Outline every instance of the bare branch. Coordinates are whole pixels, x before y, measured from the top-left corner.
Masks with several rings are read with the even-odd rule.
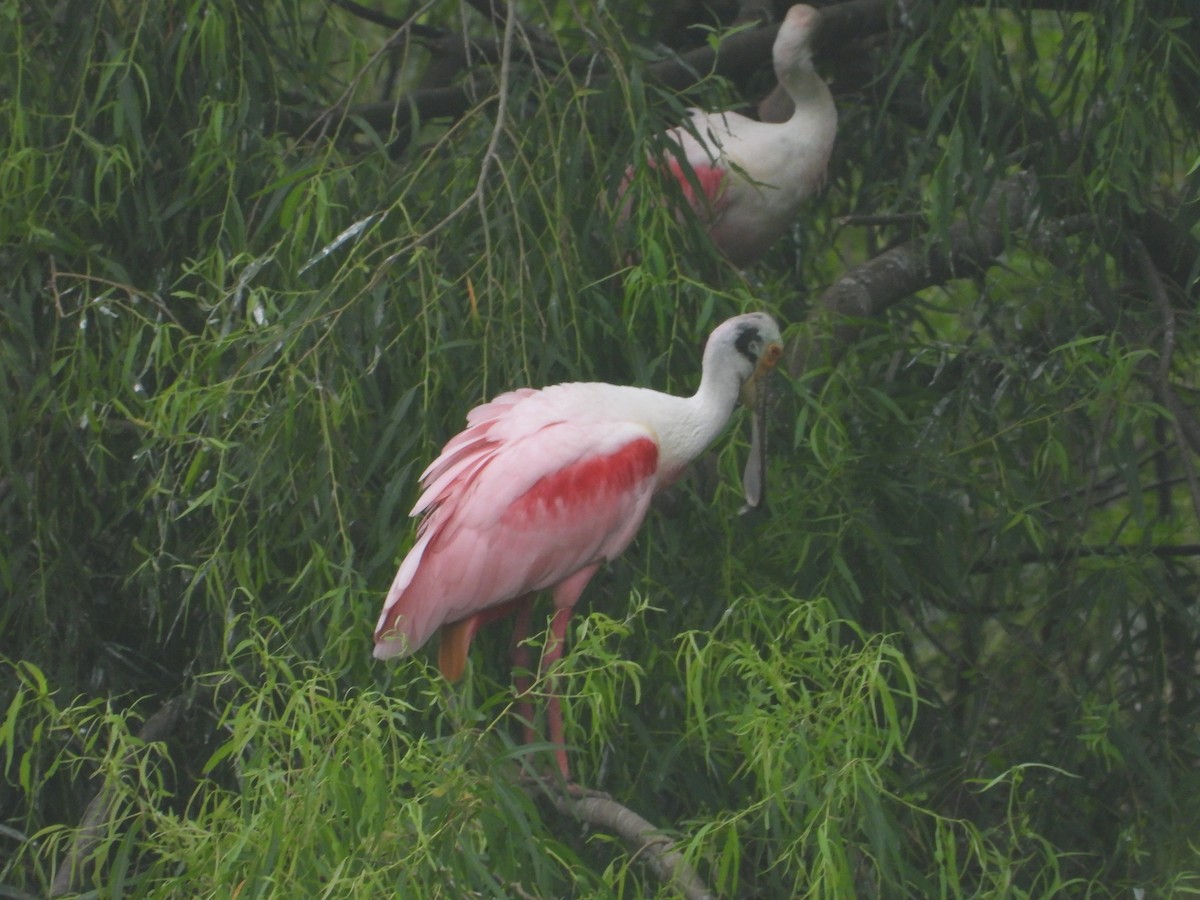
[[[953,279],[979,273],[995,262],[1008,243],[1010,233],[1030,222],[1036,209],[1036,179],[1032,173],[1024,170],[996,183],[975,217],[962,217],[949,227],[944,243],[931,245],[928,235],[900,244],[848,271],[822,294],[812,318],[835,318],[832,327],[813,329],[817,335],[811,344],[794,343],[788,350],[787,365],[791,373],[803,373],[813,358],[832,364],[846,351],[861,329],[861,321],[882,315],[888,308],[922,289]]]
[[[394,17],[362,5],[352,0],[329,0],[333,5],[337,6],[361,19],[395,31],[407,30],[417,37],[436,40],[441,38],[444,33],[442,29]]]
[[[769,64],[778,24],[731,33],[715,49],[704,46],[648,66],[647,77],[672,90],[683,91],[714,74],[736,80],[745,78]],[[365,122],[378,131],[395,127],[394,146],[403,147],[410,139],[414,112],[421,118],[458,118],[473,106],[467,87],[441,87],[418,89],[392,102],[370,104],[349,108],[331,131],[334,138],[357,120]],[[833,46],[852,37],[872,34],[888,29],[887,6],[882,0],[852,0],[821,10],[821,29],[816,36],[817,48]],[[530,44],[533,56],[538,62],[547,63],[552,44],[535,30],[520,26],[520,32]],[[472,40],[471,47],[481,52],[481,58],[492,64],[498,63],[502,52],[495,42]],[[311,129],[312,122],[297,114],[285,115],[284,128],[290,133],[302,135]],[[451,56],[446,65],[457,72],[464,56],[447,51],[448,38],[439,45],[438,52]],[[499,22],[485,0],[473,0],[472,5],[495,23]],[[411,30],[413,21],[411,17],[400,25]],[[439,70],[439,81],[447,81],[445,74]],[[581,69],[590,66],[590,61],[582,60]],[[328,125],[328,112],[319,117]]]
[[[547,781],[538,779],[531,784],[538,789],[538,795],[548,800],[559,814],[616,834],[625,842],[636,858],[641,858],[661,882],[673,886],[688,900],[713,900],[716,896],[663,832],[643,817],[603,793],[572,785],[561,790]]]

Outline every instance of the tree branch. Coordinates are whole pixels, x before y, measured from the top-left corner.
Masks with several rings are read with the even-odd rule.
[[[78,829],[65,857],[57,869],[50,890],[50,897],[58,897],[81,890],[89,858],[102,837],[114,811],[116,785],[108,781],[100,789],[87,806]],[[180,716],[186,708],[188,701],[187,695],[179,695],[168,701],[144,722],[136,737],[143,745],[161,741],[171,734]],[[132,748],[122,759],[122,768],[130,766],[133,762],[136,750]]]
[[[969,567],[969,574],[987,574],[1007,567],[1041,564],[1057,564],[1075,559],[1102,557],[1109,558],[1130,557],[1146,555],[1164,559],[1194,557],[1200,556],[1200,544],[1185,544],[1181,545],[1137,546],[1122,546],[1118,545],[1074,547],[1021,553],[1014,556],[996,560],[979,560]]]
[[[704,46],[648,66],[646,72],[648,78],[674,91],[684,91],[714,74],[740,81],[769,64],[778,24],[735,32],[721,40],[717,48]],[[414,118],[458,118],[474,105],[465,86],[416,90],[391,102],[367,104],[349,108],[332,133],[335,138],[356,120],[365,122],[377,131],[395,127],[393,146],[402,148],[411,139],[411,124]],[[837,45],[853,36],[863,36],[886,30],[888,26],[888,7],[884,0],[851,0],[822,10],[820,30],[815,38],[817,50]],[[313,123],[298,113],[285,116],[284,129],[289,133],[301,135],[309,131]],[[499,48],[493,43],[472,41],[472,46],[480,50],[485,60],[493,64],[499,61]],[[476,0],[471,4],[482,13],[488,9],[486,0]],[[534,33],[534,51],[542,46]],[[340,0],[339,5],[344,5],[352,0]],[[528,39],[531,32],[521,29]]]
[[[641,858],[660,881],[673,886],[688,900],[712,900],[716,896],[663,832],[647,820],[603,793],[571,785],[563,790],[545,780],[537,779],[530,785],[539,789],[537,794],[550,802],[559,814],[616,834],[624,841],[636,858]]]
[[[902,243],[849,270],[823,293],[810,319],[833,320],[830,327],[814,327],[811,343],[795,342],[789,348],[785,363],[793,375],[806,371],[812,359],[831,364],[843,355],[862,329],[862,320],[878,317],[895,304],[922,289],[953,279],[978,274],[994,262],[1006,248],[1011,231],[1028,223],[1036,210],[1036,179],[1031,171],[1021,171],[995,184],[976,216],[963,216],[951,225],[942,244],[931,244],[928,234]]]
[[[334,5],[339,7],[357,17],[369,22],[395,31],[406,30],[411,32],[414,36],[434,40],[440,39],[445,33],[443,29],[393,17],[350,0],[328,0]]]

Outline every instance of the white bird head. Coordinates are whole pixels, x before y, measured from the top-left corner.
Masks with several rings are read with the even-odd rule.
[[[820,18],[818,11],[811,6],[797,5],[790,8],[780,26],[773,48],[773,57],[775,69],[780,82],[785,84],[790,80],[789,75],[813,70],[812,52],[812,38],[816,31]]]
[[[710,336],[706,345],[703,364],[705,372],[727,372],[736,377],[741,399],[749,405],[753,405],[753,385],[760,376],[774,367],[783,352],[782,338],[778,325],[768,314],[755,312],[728,319],[717,327]]]
[[[742,478],[747,502],[742,512],[761,506],[765,495],[766,453],[766,409],[767,391],[760,383],[765,375],[774,369],[783,352],[782,338],[778,325],[771,317],[763,313],[751,313],[727,320],[715,329],[708,341],[704,356],[704,377],[736,378],[738,395],[743,403],[753,410],[750,455]]]

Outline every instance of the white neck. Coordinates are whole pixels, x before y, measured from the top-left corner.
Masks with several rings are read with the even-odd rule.
[[[787,68],[776,65],[776,77],[793,101],[797,109],[815,104],[833,103],[828,87],[814,70],[810,54],[806,53],[801,59],[793,61]]]
[[[706,449],[724,430],[738,402],[742,380],[737,372],[728,367],[705,366],[700,384],[695,394],[686,400],[689,431],[687,438],[679,447],[680,456],[686,456],[685,462],[692,460]]]

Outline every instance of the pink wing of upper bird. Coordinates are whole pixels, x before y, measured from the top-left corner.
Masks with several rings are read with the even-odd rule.
[[[375,657],[383,659],[415,652],[441,627],[440,668],[451,681],[461,675],[472,637],[479,626],[510,611],[519,611],[516,647],[525,636],[533,592],[552,589],[555,611],[544,661],[547,666],[559,655],[571,609],[597,568],[626,549],[645,516],[653,493],[676,477],[724,428],[739,398],[750,400],[757,378],[774,364],[782,350],[778,327],[770,317],[755,312],[726,321],[714,331],[706,346],[701,384],[695,396],[683,398],[641,388],[594,383],[576,383],[508,392],[470,412],[466,429],[450,440],[421,477],[424,490],[412,513],[423,516],[416,543],[402,563],[387,596],[375,633]],[[552,696],[548,715],[552,743],[562,744],[561,713]],[[565,753],[559,748],[559,767],[567,774]]]
[[[757,261],[794,220],[800,206],[822,183],[836,134],[837,114],[830,91],[813,67],[811,41],[819,22],[819,12],[806,5],[792,6],[780,27],[773,48],[774,67],[780,84],[791,98],[794,109],[789,120],[779,123],[762,122],[733,112],[707,113],[693,108],[689,124],[670,129],[664,137],[678,149],[666,151],[668,169],[679,182],[688,203],[701,216],[714,243],[734,265],[741,267]],[[675,154],[681,155],[693,171],[695,182],[688,178]]]

